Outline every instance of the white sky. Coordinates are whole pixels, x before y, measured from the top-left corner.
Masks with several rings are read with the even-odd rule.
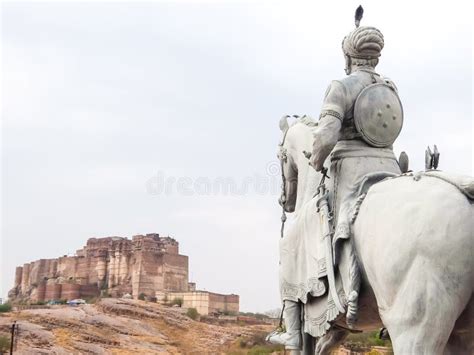
[[[278,279],[278,249],[280,209],[278,205],[279,181],[275,173],[276,147],[281,135],[277,124],[282,114],[307,114],[318,117],[323,95],[331,80],[344,77],[341,40],[353,27],[353,14],[360,1],[330,2],[269,1],[236,2],[121,3],[64,3],[2,3],[2,251],[0,298],[12,287],[15,266],[41,258],[58,257],[81,248],[89,237],[122,236],[154,232],[175,237],[180,243],[182,253],[190,256],[190,273],[198,288],[216,292],[240,294],[243,311],[264,311],[279,306]],[[436,143],[441,151],[440,169],[472,175],[472,33],[469,2],[409,2],[362,1],[366,12],[362,24],[380,27],[387,41],[377,70],[395,81],[405,108],[405,126],[394,150],[406,150],[410,157],[412,170],[422,170],[426,145]],[[206,195],[189,187],[197,178],[201,187],[220,178],[230,178],[241,190],[231,196],[222,193]],[[167,193],[159,193],[160,178],[181,178],[181,186],[171,185]],[[269,178],[268,191],[255,191],[254,181]]]

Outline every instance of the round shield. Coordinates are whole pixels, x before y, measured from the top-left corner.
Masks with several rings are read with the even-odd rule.
[[[368,86],[362,90],[356,100],[354,107],[354,121],[356,129],[362,136],[363,139],[369,144],[376,147],[386,147],[392,144],[398,136],[403,126],[403,110],[401,102],[395,90],[390,86],[384,83],[377,83]]]

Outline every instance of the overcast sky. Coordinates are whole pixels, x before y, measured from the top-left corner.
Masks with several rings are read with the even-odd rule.
[[[124,236],[155,232],[178,239],[182,253],[189,255],[191,280],[200,288],[215,292],[240,294],[243,311],[263,311],[278,307],[279,176],[276,167],[276,149],[280,136],[278,121],[283,114],[307,114],[318,117],[324,92],[331,80],[344,77],[341,40],[353,27],[353,14],[360,1],[258,2],[233,2],[123,3],[2,3],[2,254],[0,296],[4,297],[13,284],[15,266],[38,259],[59,257],[81,248],[89,237]],[[472,36],[468,2],[411,2],[405,7],[398,1],[362,1],[366,13],[361,24],[379,27],[386,39],[378,71],[396,81],[405,110],[405,126],[395,146],[397,155],[402,149],[408,152],[413,170],[422,170],[426,145],[436,143],[441,151],[440,169],[472,175]],[[232,193],[205,189],[223,181],[234,184]]]

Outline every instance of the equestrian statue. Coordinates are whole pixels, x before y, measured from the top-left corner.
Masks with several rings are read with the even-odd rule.
[[[360,26],[363,10],[359,7],[355,15],[356,28],[343,39],[342,47],[346,63],[346,77],[332,82],[326,92],[319,120],[314,122],[309,116],[298,117],[290,124],[286,115],[279,123],[284,136],[278,152],[283,181],[280,203],[283,209],[280,249],[280,291],[283,304],[282,317],[285,326],[266,337],[269,342],[283,345],[294,354],[327,354],[350,333],[383,328],[389,333],[395,354],[474,354],[474,178],[438,171],[439,151],[427,149],[425,171],[414,173],[408,169],[408,156],[403,152],[397,160],[392,147],[403,126],[403,108],[394,82],[378,73],[376,69],[384,44],[383,34],[375,27]],[[293,213],[292,223],[285,228],[286,213]]]

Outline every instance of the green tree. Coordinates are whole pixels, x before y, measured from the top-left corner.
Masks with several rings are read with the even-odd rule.
[[[146,294],[144,293],[140,293],[138,297],[138,299],[144,301],[146,298]]]
[[[183,299],[178,297],[179,298],[174,298],[171,303],[171,305],[178,305],[180,308],[183,304]]]
[[[186,313],[187,316],[192,319],[195,320],[199,317],[199,314],[197,310],[195,309],[197,308],[189,308]]]
[[[12,310],[11,304],[7,303],[3,304],[1,304],[0,307],[0,313],[8,312]]]

